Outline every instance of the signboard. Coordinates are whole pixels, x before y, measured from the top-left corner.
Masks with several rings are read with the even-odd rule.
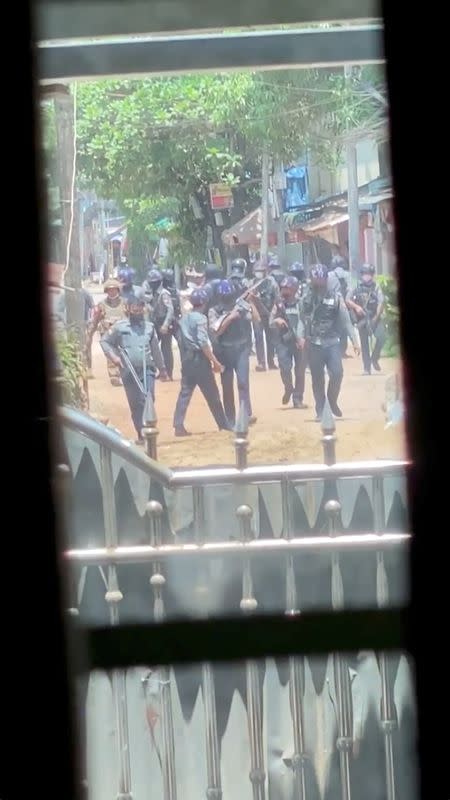
[[[221,210],[234,208],[234,200],[231,187],[226,184],[219,183],[217,184],[210,184],[209,188],[210,190],[210,201],[212,210]]]

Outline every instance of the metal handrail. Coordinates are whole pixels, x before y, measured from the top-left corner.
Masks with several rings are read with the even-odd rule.
[[[152,546],[148,545],[136,546],[122,546],[111,548],[89,548],[68,550],[62,555],[67,561],[85,565],[105,565],[129,563],[145,563],[164,560],[173,556],[185,558],[196,557],[241,557],[245,553],[245,557],[265,553],[289,555],[300,551],[336,553],[361,550],[381,552],[409,545],[411,535],[407,533],[398,533],[374,534],[358,533],[335,537],[321,536],[286,539],[258,539],[247,542],[235,541],[211,542],[200,545],[194,544]]]
[[[375,477],[379,475],[401,475],[411,466],[411,462],[402,460],[375,460],[359,462],[343,462],[328,466],[324,464],[305,464],[253,466],[240,470],[234,467],[214,467],[173,471],[150,458],[140,449],[114,430],[96,421],[83,412],[65,406],[59,408],[58,415],[61,422],[68,428],[89,438],[100,446],[108,448],[115,454],[161,483],[165,488],[172,489],[209,485],[278,483],[284,479],[294,483],[310,480],[367,477]]]

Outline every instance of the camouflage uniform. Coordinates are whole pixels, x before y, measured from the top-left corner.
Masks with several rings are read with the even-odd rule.
[[[109,332],[109,331],[115,323],[126,318],[125,303],[124,297],[120,296],[112,301],[108,297],[96,306],[89,331],[89,338],[91,342],[94,334],[98,329],[101,336]],[[122,386],[119,367],[107,360],[108,375],[113,386]],[[112,280],[105,283],[105,290],[109,288],[120,288],[120,284],[116,280]]]

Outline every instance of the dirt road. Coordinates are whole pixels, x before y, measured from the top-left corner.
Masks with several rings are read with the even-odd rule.
[[[251,393],[254,412],[258,419],[257,423],[250,431],[249,463],[318,463],[322,461],[321,435],[320,426],[315,422],[310,376],[307,372],[305,401],[310,408],[301,411],[283,407],[281,403],[282,389],[278,372],[255,373],[255,357],[251,359]],[[405,445],[401,428],[384,429],[385,420],[382,408],[386,377],[400,368],[397,361],[390,359],[381,360],[382,373],[367,377],[363,376],[360,359],[352,358],[344,361],[344,381],[339,402],[345,417],[337,422],[337,459],[343,461],[405,457]],[[175,380],[170,383],[157,383],[156,395],[159,433],[158,442],[159,460],[173,467],[180,467],[234,464],[233,434],[218,431],[201,394],[196,389],[186,420],[186,426],[194,435],[188,439],[176,439],[173,434],[172,419],[179,388],[179,364],[176,358]],[[135,436],[123,388],[111,386],[107,375],[105,359],[96,339],[93,345],[93,380],[89,381],[90,408],[92,412],[107,417],[110,423],[132,440]]]

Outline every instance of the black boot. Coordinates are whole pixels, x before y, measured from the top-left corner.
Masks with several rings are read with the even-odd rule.
[[[184,426],[180,426],[175,428],[175,436],[178,437],[188,437],[192,435],[192,434],[185,429]]]

